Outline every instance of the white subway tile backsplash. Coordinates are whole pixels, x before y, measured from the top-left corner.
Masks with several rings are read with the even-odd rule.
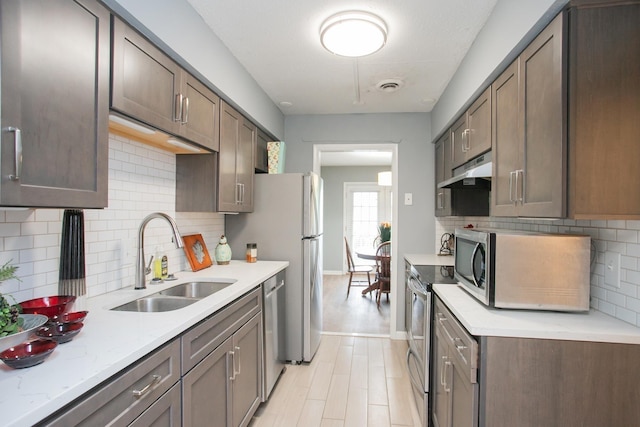
[[[524,230],[533,230],[556,233],[577,233],[591,236],[596,255],[591,268],[591,306],[595,309],[640,327],[640,221],[610,220],[557,220],[551,221],[492,217],[488,218],[464,217],[462,218],[436,218],[436,252],[440,247],[440,236],[446,232],[454,232],[455,228],[471,224],[477,227],[485,227]],[[612,287],[604,284],[604,251],[616,252],[621,254],[620,288]]]
[[[152,212],[161,211],[174,217],[182,234],[201,233],[212,255],[220,235],[224,233],[224,215],[215,213],[175,213],[175,155],[116,135],[110,135],[109,148],[109,207],[101,210],[84,210],[85,224],[85,262],[87,294],[93,296],[132,285],[134,281],[138,228],[143,218]],[[0,263],[10,261],[19,267],[17,274],[22,281],[11,280],[0,284],[0,292],[12,294],[18,302],[35,297],[57,294],[59,269],[60,241],[63,213],[63,209],[0,210]],[[182,250],[175,248],[168,225],[162,220],[151,220],[145,232],[145,253],[147,258],[154,253],[157,246],[168,255],[170,272],[174,272],[190,268]]]

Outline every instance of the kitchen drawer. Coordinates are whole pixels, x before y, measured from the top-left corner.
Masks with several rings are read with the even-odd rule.
[[[182,374],[184,375],[235,332],[256,314],[262,311],[262,292],[260,286],[197,325],[182,336]]]
[[[438,322],[441,325],[445,332],[444,336],[449,342],[453,350],[451,354],[457,362],[457,365],[464,367],[464,371],[467,378],[471,383],[477,383],[478,353],[478,346],[477,341],[473,338],[439,299],[435,299],[434,322]]]
[[[96,391],[89,393],[88,397],[83,397],[72,403],[58,414],[40,424],[42,426],[58,426],[62,427],[77,426],[87,426],[128,425],[132,422],[148,408],[180,379],[180,340],[175,340],[113,377],[104,384],[96,387]],[[136,397],[133,390],[142,392],[142,396]]]
[[[176,384],[132,423],[129,427],[180,427],[182,422],[181,415],[181,384]]]

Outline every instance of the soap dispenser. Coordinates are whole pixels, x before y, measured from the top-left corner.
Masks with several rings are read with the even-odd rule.
[[[156,247],[155,256],[154,255],[153,266],[153,279],[154,281],[158,281],[162,280],[162,255],[161,255],[159,247]]]

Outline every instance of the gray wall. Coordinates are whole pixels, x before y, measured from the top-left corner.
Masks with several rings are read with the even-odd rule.
[[[176,60],[184,66],[186,61],[191,67],[186,67],[200,78],[214,87],[217,93],[262,127],[279,139],[284,135],[284,115],[240,63],[235,58],[186,0],[155,0],[151,2],[136,0],[103,0],[105,4],[128,21],[162,47],[173,51]],[[153,35],[144,30],[149,30]]]
[[[321,167],[321,173],[324,183],[324,232],[323,267],[325,271],[343,271],[343,253],[344,245],[343,234],[344,224],[343,220],[344,208],[344,182],[368,182],[377,183],[377,172],[391,170],[386,166],[364,166],[360,167],[350,166],[339,167],[335,166]]]
[[[506,68],[535,35],[561,10],[568,0],[499,0],[489,18],[469,50],[432,111],[432,139],[434,139],[455,120],[456,116],[468,106],[479,93],[499,75],[500,70]]]
[[[386,144],[394,143],[398,145],[398,217],[394,219],[394,238],[397,237],[398,253],[393,262],[393,266],[398,284],[404,283],[404,269],[403,258],[405,253],[434,253],[433,242],[435,238],[434,205],[434,153],[433,146],[430,142],[430,116],[426,113],[405,113],[397,114],[308,115],[285,116],[285,139],[287,146],[286,172],[305,172],[313,169],[313,144],[355,144],[362,143],[373,144],[377,143]],[[397,330],[402,331],[404,327],[404,292],[398,292],[396,319]],[[402,203],[404,193],[413,193],[413,205],[407,206]]]

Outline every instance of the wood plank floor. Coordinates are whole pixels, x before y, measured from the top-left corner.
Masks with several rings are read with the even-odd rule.
[[[323,331],[335,333],[382,335],[389,336],[390,328],[390,301],[386,295],[382,295],[380,307],[376,305],[375,294],[368,294],[362,297],[362,290],[366,287],[361,285],[353,286],[347,298],[348,275],[323,275]],[[354,280],[366,280],[366,275],[354,275]]]
[[[336,427],[419,426],[419,419],[414,405],[405,362],[407,346],[405,341],[392,340],[388,338],[323,334],[319,350],[310,364],[288,365],[274,388],[269,400],[261,405],[249,425],[253,427],[268,427],[305,426]]]

